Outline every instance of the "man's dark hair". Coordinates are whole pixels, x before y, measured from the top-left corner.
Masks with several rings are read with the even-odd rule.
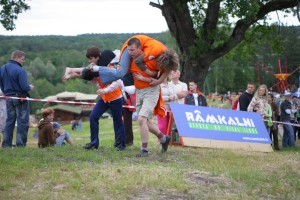
[[[88,47],[86,52],[86,56],[88,59],[92,57],[96,58],[99,57],[100,57],[100,50],[99,48],[95,46],[90,46],[92,47]]]

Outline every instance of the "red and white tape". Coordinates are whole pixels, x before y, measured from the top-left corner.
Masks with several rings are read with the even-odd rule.
[[[58,103],[68,104],[85,105],[94,105],[97,103],[85,102],[70,101],[60,100],[49,100],[45,99],[31,98],[28,97],[24,98],[20,97],[6,96],[0,96],[0,98],[5,98],[5,99],[9,98],[14,99],[26,100],[40,102]],[[122,105],[124,106],[122,107],[129,108],[135,108],[135,106]]]
[[[4,96],[0,96],[0,98],[5,98],[5,99],[9,98],[16,99],[25,100],[41,102],[58,103],[70,104],[83,105],[94,105],[97,103],[85,102],[68,101],[60,100],[50,100],[34,98],[30,98],[28,97],[24,98],[20,97]],[[273,123],[284,124],[288,124],[293,126],[300,127],[300,124],[289,123],[285,122],[276,121],[272,121]],[[133,106],[123,105],[124,108],[135,108],[135,106]],[[268,120],[264,120],[262,121],[266,121]]]

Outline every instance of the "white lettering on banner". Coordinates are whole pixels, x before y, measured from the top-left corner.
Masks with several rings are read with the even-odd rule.
[[[255,125],[252,119],[250,118],[244,118],[232,117],[230,116],[226,118],[226,116],[216,115],[209,114],[205,116],[201,116],[201,111],[197,110],[193,111],[195,112],[185,112],[186,117],[187,121],[192,122],[206,123],[213,124],[220,124],[244,127],[255,127]]]

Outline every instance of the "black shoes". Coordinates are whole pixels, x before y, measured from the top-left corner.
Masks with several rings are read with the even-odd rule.
[[[171,138],[170,136],[166,136],[166,140],[163,144],[162,142],[162,148],[161,152],[163,153],[167,151]]]
[[[142,150],[135,156],[138,157],[147,157],[148,155],[148,151],[144,150]]]
[[[84,146],[82,147],[85,149],[94,149],[92,148],[97,149],[98,149],[98,146],[90,145],[92,144],[88,143]]]

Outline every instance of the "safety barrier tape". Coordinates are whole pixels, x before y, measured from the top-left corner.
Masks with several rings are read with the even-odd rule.
[[[287,122],[275,121],[271,121],[271,122],[279,124],[280,124],[284,125],[282,124],[290,125],[298,127],[300,127],[300,124],[291,123]],[[266,122],[270,120],[264,120],[266,119],[262,120]]]
[[[97,103],[85,102],[68,101],[62,100],[49,100],[45,99],[31,98],[28,97],[24,98],[20,97],[6,96],[0,96],[0,98],[5,98],[5,99],[9,98],[14,99],[26,100],[33,101],[43,102],[56,103],[73,104],[80,105],[94,105]],[[282,124],[286,124],[298,127],[300,127],[300,124],[291,123],[285,122],[275,121],[271,121],[274,123]],[[128,108],[137,108],[134,106],[123,105],[123,107]],[[264,119],[263,121],[269,121]]]
[[[26,100],[33,101],[41,102],[58,103],[68,104],[85,105],[94,105],[97,103],[85,102],[70,101],[60,100],[49,100],[45,99],[31,98],[27,97],[25,98],[21,97],[7,96],[0,96],[0,98],[5,98],[5,99],[9,98],[14,99]],[[135,108],[135,106],[123,105],[123,107],[128,108]]]

